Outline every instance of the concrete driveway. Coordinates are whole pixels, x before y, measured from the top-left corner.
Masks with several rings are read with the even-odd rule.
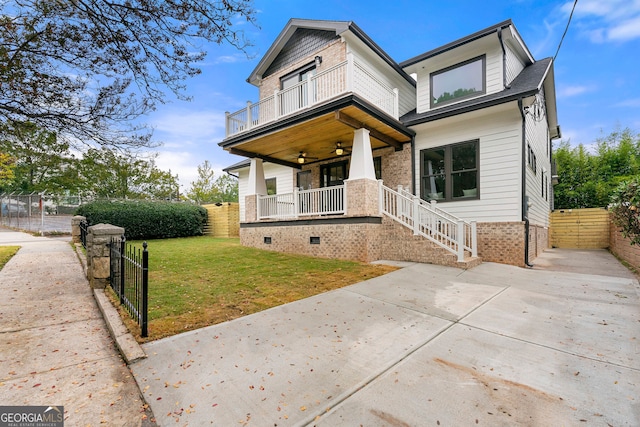
[[[130,366],[160,425],[336,426],[585,425],[640,426],[640,302],[638,281],[606,251],[564,251],[555,249],[538,258],[535,270],[488,263],[467,271],[432,265],[414,264],[390,274],[250,316],[143,345],[149,357]]]

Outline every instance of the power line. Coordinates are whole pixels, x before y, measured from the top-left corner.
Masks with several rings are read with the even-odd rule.
[[[574,2],[568,21],[564,32],[559,43],[557,50],[553,58],[554,63],[558,54],[564,39],[567,33],[571,20],[577,4],[578,0],[574,0]]]

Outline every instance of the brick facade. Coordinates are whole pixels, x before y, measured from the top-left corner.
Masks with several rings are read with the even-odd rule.
[[[637,273],[640,273],[640,245],[631,245],[630,240],[622,235],[622,233],[611,221],[610,230],[610,235],[609,233],[610,241],[609,250],[618,257],[622,259],[635,269]]]
[[[350,216],[366,216],[372,213],[379,213],[379,207],[378,201],[379,193],[379,186],[378,181],[367,179],[358,179],[356,180],[349,180],[345,181],[345,190],[347,194],[346,209],[346,214]]]
[[[382,179],[385,186],[397,190],[398,185],[402,185],[406,189],[411,189],[412,176],[411,175],[411,168],[406,165],[411,165],[411,144],[403,144],[403,150],[397,151],[392,147],[378,149],[373,151],[373,157],[381,157],[381,165]],[[349,156],[343,156],[324,161],[303,165],[301,171],[310,170],[312,183],[313,188],[319,188],[321,183],[320,170],[322,165],[344,161],[349,161]],[[345,143],[346,146],[350,146],[350,141]]]
[[[360,221],[341,223],[321,219],[266,223],[258,227],[241,226],[240,235],[241,245],[267,250],[328,258],[334,258],[368,262],[377,259],[375,243],[378,239],[377,235],[380,224],[370,223],[370,219],[360,217]],[[311,238],[319,238],[318,243],[311,243]],[[265,243],[265,238],[269,239],[270,243]]]
[[[480,263],[480,259],[475,259],[467,263],[457,263],[457,256],[444,250],[423,237],[413,235],[412,231],[386,217],[362,217],[346,219],[341,224],[339,219],[306,220],[265,223],[255,226],[244,225],[240,230],[241,244],[266,250],[329,258],[334,258],[368,262],[382,259],[428,263],[457,267],[470,268]],[[319,238],[319,243],[312,243],[312,238]]]
[[[245,222],[252,222],[257,221],[257,195],[249,195],[245,197]]]
[[[524,245],[525,231],[524,222],[516,222],[486,223],[477,223],[478,256],[484,261],[494,262],[519,266],[524,266]]]
[[[315,72],[318,73],[328,69],[346,60],[346,45],[339,39],[329,44],[324,48],[280,70],[276,73],[267,77],[262,80],[259,88],[260,96],[260,100],[272,96],[275,90],[280,90],[280,78],[304,66],[313,62],[316,56],[322,56],[322,62]]]
[[[382,177],[384,185],[395,190],[400,184],[406,189],[411,189],[412,177],[411,169],[410,165],[412,164],[411,157],[411,144],[408,143],[403,145],[402,151],[395,151],[394,147],[389,147],[373,151],[373,157],[381,157],[381,163]]]
[[[531,262],[536,258],[543,252],[550,247],[549,232],[548,227],[544,227],[532,225],[530,225],[529,236],[529,262]]]

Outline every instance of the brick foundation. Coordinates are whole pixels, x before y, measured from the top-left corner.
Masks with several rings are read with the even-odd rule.
[[[494,262],[519,266],[524,266],[524,243],[525,233],[524,222],[504,222],[500,223],[477,223],[478,256],[484,261]]]
[[[549,234],[549,229],[545,227],[530,225],[529,236],[529,262],[531,262],[536,258],[543,252],[550,247]]]
[[[326,258],[333,258],[369,262],[377,259],[376,242],[380,227],[381,217],[361,217],[357,218],[304,220],[271,222],[257,224],[241,224],[240,239],[242,245],[281,252],[307,255]],[[311,243],[312,238],[319,238],[318,244]],[[270,242],[266,244],[265,237]]]
[[[271,222],[255,224],[242,224],[240,232],[241,244],[266,250],[307,255],[328,258],[334,258],[368,262],[383,259],[401,261],[409,261],[467,268],[477,265],[480,260],[476,259],[467,263],[457,263],[457,256],[439,247],[421,236],[414,236],[411,230],[386,217],[348,217],[343,219],[336,218]],[[318,243],[312,243],[312,238],[320,238]]]

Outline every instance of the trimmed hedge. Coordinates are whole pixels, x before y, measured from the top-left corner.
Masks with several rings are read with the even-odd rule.
[[[116,225],[124,228],[126,238],[133,240],[184,237],[202,235],[204,227],[207,221],[207,211],[203,207],[184,203],[177,203],[158,201],[96,201],[81,206],[76,210],[76,214],[86,217],[88,224],[93,225],[101,223]]]

